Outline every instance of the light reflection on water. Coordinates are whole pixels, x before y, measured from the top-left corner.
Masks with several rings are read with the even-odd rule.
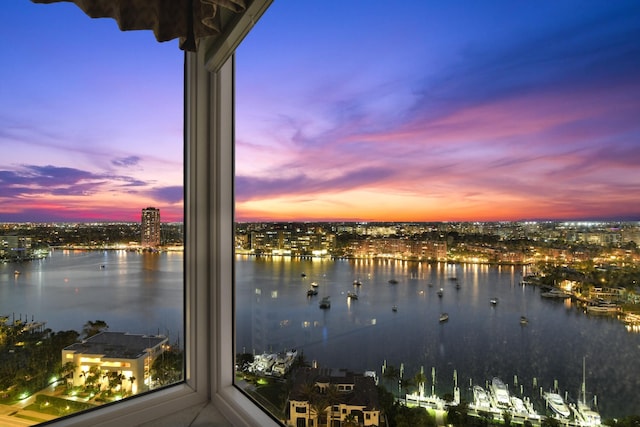
[[[563,393],[576,399],[582,379],[582,359],[586,357],[588,393],[596,395],[602,416],[620,416],[640,412],[640,363],[640,335],[629,333],[621,322],[611,318],[588,316],[568,300],[558,301],[541,298],[536,287],[521,285],[523,267],[475,265],[429,264],[388,260],[332,261],[327,259],[295,260],[284,258],[256,258],[237,256],[236,263],[237,305],[237,350],[257,353],[295,348],[302,351],[308,361],[316,360],[320,366],[352,369],[358,371],[375,370],[379,373],[384,361],[397,367],[403,364],[408,375],[414,376],[423,366],[426,372],[435,367],[437,375],[436,389],[441,393],[449,392],[453,384],[453,370],[457,371],[459,385],[481,384],[495,376],[533,398],[553,386],[555,379]],[[327,310],[319,310],[318,303],[323,296],[331,296],[332,306]],[[305,293],[313,280],[319,284],[317,296],[308,298]],[[349,301],[346,296],[349,290],[359,292],[359,300]],[[450,315],[447,322],[439,323],[439,315],[445,311]],[[523,326],[519,320],[524,314],[530,322]],[[494,296],[500,300],[495,306],[489,302]],[[443,297],[439,298],[435,292],[443,287]],[[362,281],[362,286],[354,287],[354,280]],[[390,279],[398,280],[397,284],[389,284]]]
[[[68,330],[81,331],[84,324],[90,320],[105,320],[112,331],[147,334],[161,334],[168,335],[172,343],[183,338],[183,253],[143,253],[120,251],[78,251],[56,250],[46,259],[16,264],[0,264],[0,314],[23,319],[45,321],[47,327],[55,331]],[[21,274],[15,275],[14,270],[19,270]]]

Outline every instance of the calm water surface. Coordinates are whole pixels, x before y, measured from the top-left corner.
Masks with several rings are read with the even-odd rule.
[[[415,375],[423,367],[430,391],[432,368],[436,373],[436,392],[443,393],[451,391],[455,369],[461,389],[466,390],[471,382],[483,385],[494,376],[500,377],[511,390],[534,398],[557,383],[563,395],[577,399],[582,379],[582,361],[586,357],[586,386],[589,399],[595,396],[602,415],[612,417],[640,412],[640,335],[629,333],[621,322],[607,317],[589,316],[571,302],[541,298],[537,288],[520,284],[523,273],[522,267],[410,263],[401,261],[293,260],[285,258],[263,258],[237,257],[236,267],[237,297],[237,350],[257,353],[294,348],[302,350],[307,360],[316,360],[320,366],[380,371],[384,361],[398,368],[403,364],[406,377]],[[318,302],[322,296],[330,296],[332,304],[329,310],[319,309]],[[318,282],[318,295],[308,299],[306,292],[312,282]],[[347,299],[347,292],[356,290],[360,298],[354,302]],[[450,317],[448,322],[439,323],[439,315],[446,311]],[[523,314],[529,319],[528,325],[522,326],[519,321]],[[353,287],[353,280],[360,280],[363,286]],[[494,296],[500,300],[495,306],[489,302]],[[443,287],[443,297],[439,298],[436,291]],[[398,284],[389,284],[390,279],[398,280]]]
[[[535,398],[541,388],[550,389],[556,380],[562,393],[576,399],[582,379],[582,359],[586,357],[586,384],[590,399],[595,393],[602,416],[609,417],[640,413],[640,335],[628,333],[620,321],[604,317],[589,316],[569,302],[541,299],[538,288],[521,286],[522,268],[373,261],[293,260],[285,258],[258,258],[237,256],[235,270],[237,286],[236,327],[237,351],[260,352],[297,348],[321,366],[378,371],[385,362],[398,368],[403,364],[405,376],[414,376],[423,366],[430,390],[432,368],[436,373],[436,392],[451,392],[454,369],[463,393],[471,382],[481,384],[497,375],[513,390]],[[113,331],[150,334],[167,333],[172,341],[183,339],[183,253],[142,254],[122,251],[55,251],[47,259],[20,264],[0,264],[0,315],[45,321],[51,330],[80,330],[88,320],[105,320]],[[329,310],[319,310],[318,303],[322,296],[330,296],[332,304]],[[313,281],[318,283],[319,295],[308,299],[305,293]],[[348,291],[358,291],[359,299],[351,302],[345,297]],[[444,324],[437,320],[443,311],[451,316]],[[520,315],[528,316],[529,325],[520,326]],[[500,300],[494,307],[488,301],[495,296]],[[363,282],[361,287],[353,287],[354,279]],[[435,293],[443,287],[442,299]]]
[[[56,250],[46,259],[16,264],[0,264],[0,315],[46,322],[46,326],[54,331],[67,330],[81,331],[84,324],[90,320],[105,320],[112,331],[146,334],[161,334],[168,335],[172,343],[182,339],[183,319],[183,253],[141,253],[121,251],[70,251]],[[15,275],[16,270],[22,274]]]

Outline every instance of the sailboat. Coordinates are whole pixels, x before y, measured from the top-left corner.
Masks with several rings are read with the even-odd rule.
[[[597,426],[601,425],[601,417],[599,413],[591,407],[586,398],[586,378],[585,357],[583,357],[583,380],[581,386],[580,397],[577,403],[577,412],[576,416],[582,418],[580,425],[585,426]]]

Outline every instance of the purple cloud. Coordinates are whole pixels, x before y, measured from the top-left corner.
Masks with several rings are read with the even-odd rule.
[[[167,203],[172,204],[176,204],[182,202],[184,198],[184,186],[168,186],[166,187],[155,188],[150,191],[150,195],[156,200]]]
[[[112,160],[111,162],[114,166],[123,167],[129,167],[138,165],[141,159],[139,156],[127,156],[129,157],[117,158]]]

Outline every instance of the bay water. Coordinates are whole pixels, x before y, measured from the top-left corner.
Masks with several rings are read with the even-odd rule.
[[[587,398],[596,401],[603,417],[620,417],[640,412],[640,334],[629,333],[623,324],[614,318],[588,315],[571,301],[541,298],[539,288],[520,284],[527,269],[520,266],[492,266],[472,264],[423,263],[386,260],[295,259],[284,257],[254,257],[237,255],[235,265],[236,297],[236,352],[276,352],[294,348],[320,367],[375,371],[391,389],[396,386],[380,375],[383,363],[403,370],[404,378],[411,378],[422,369],[427,379],[427,394],[433,386],[437,394],[452,393],[455,372],[463,397],[470,399],[468,391],[470,384],[486,385],[494,376],[502,379],[513,393],[539,401],[540,391],[556,387],[571,400],[579,398],[585,361]],[[171,342],[181,343],[183,335],[183,256],[181,252],[144,253],[120,251],[74,251],[56,250],[46,259],[17,264],[0,264],[0,315],[30,321],[44,321],[51,330],[80,330],[88,320],[105,320],[112,331],[168,335]],[[331,308],[319,309],[319,299],[330,296]],[[316,282],[319,295],[308,298],[306,291]],[[358,293],[358,300],[346,298],[348,291]],[[441,323],[438,318],[446,311],[450,320]],[[529,324],[521,325],[520,316],[527,316]],[[436,293],[442,287],[442,298]]]

